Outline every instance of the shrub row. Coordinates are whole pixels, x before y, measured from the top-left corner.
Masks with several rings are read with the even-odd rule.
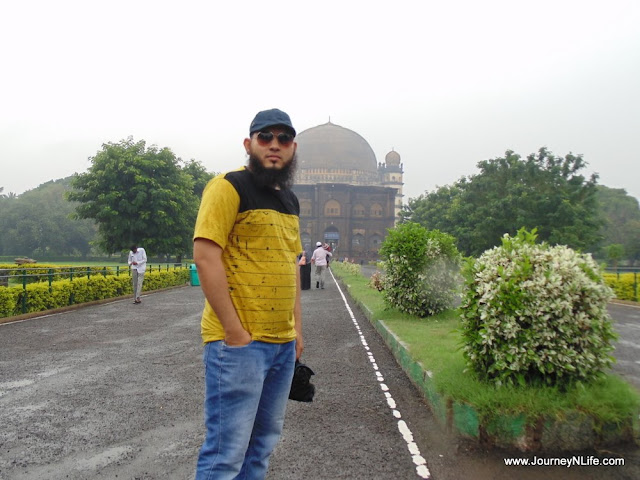
[[[605,282],[614,292],[616,298],[620,300],[636,301],[640,300],[638,292],[637,280],[637,276],[632,273],[626,273],[618,275],[611,273],[605,273],[603,276]]]
[[[0,318],[64,307],[70,305],[116,297],[132,293],[131,278],[127,275],[111,275],[105,276],[98,275],[88,278],[84,277],[74,278],[73,280],[65,279],[52,282],[51,287],[44,283],[35,283],[27,285],[25,290],[20,286],[0,288]],[[146,272],[144,280],[144,291],[148,291],[185,284],[189,278],[189,269],[176,269],[175,270]]]
[[[130,277],[129,267],[126,264],[119,267],[109,266],[81,266],[50,264],[25,264],[18,267],[14,264],[0,264],[0,277],[5,278],[8,276],[18,277],[27,276],[26,283],[42,282],[56,281],[64,279],[84,277],[92,277],[96,275],[123,275]],[[168,264],[162,265],[155,265],[147,264],[147,272],[159,271],[173,269],[174,267]]]

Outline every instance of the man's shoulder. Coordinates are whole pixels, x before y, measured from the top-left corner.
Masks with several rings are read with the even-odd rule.
[[[208,183],[207,186],[218,183],[225,180],[229,181],[233,179],[241,179],[248,178],[247,175],[249,173],[246,167],[239,167],[239,168],[216,174]]]
[[[251,172],[245,167],[241,167],[241,168],[221,174],[218,179],[228,182],[239,194],[245,193],[246,194],[252,194],[256,189]]]
[[[219,177],[224,179],[230,181],[234,180],[245,181],[251,178],[251,174],[246,167],[240,167],[240,168],[222,173]]]
[[[218,174],[207,183],[203,193],[203,198],[208,198],[212,195],[221,195],[225,196],[234,190],[238,192],[242,190],[242,186],[248,184],[248,177],[244,167],[241,167],[237,169]]]

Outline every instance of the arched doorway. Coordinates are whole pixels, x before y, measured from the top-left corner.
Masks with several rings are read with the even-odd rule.
[[[324,243],[329,244],[332,252],[336,252],[339,247],[340,239],[340,235],[338,230],[335,226],[331,226],[324,230],[323,239]]]

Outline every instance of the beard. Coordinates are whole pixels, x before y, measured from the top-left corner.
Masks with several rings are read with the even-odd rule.
[[[293,185],[294,177],[297,165],[297,154],[294,154],[291,160],[284,166],[280,169],[271,169],[265,168],[257,157],[251,154],[249,155],[249,169],[253,175],[255,182],[262,187],[270,187],[289,188]]]

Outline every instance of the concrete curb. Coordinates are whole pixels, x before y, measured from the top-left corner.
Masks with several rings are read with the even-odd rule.
[[[449,431],[466,438],[472,439],[487,447],[515,448],[524,452],[575,451],[597,449],[625,443],[640,443],[640,420],[637,416],[629,419],[622,424],[600,422],[579,411],[570,411],[562,418],[528,418],[526,414],[514,415],[504,415],[499,412],[494,412],[488,417],[483,418],[472,405],[455,401],[437,392],[429,371],[420,363],[412,359],[406,346],[385,324],[383,320],[374,320],[372,311],[364,304],[352,296],[353,301],[361,308],[365,315],[384,340],[399,364],[429,404],[434,415]],[[341,283],[349,292],[350,286]]]

